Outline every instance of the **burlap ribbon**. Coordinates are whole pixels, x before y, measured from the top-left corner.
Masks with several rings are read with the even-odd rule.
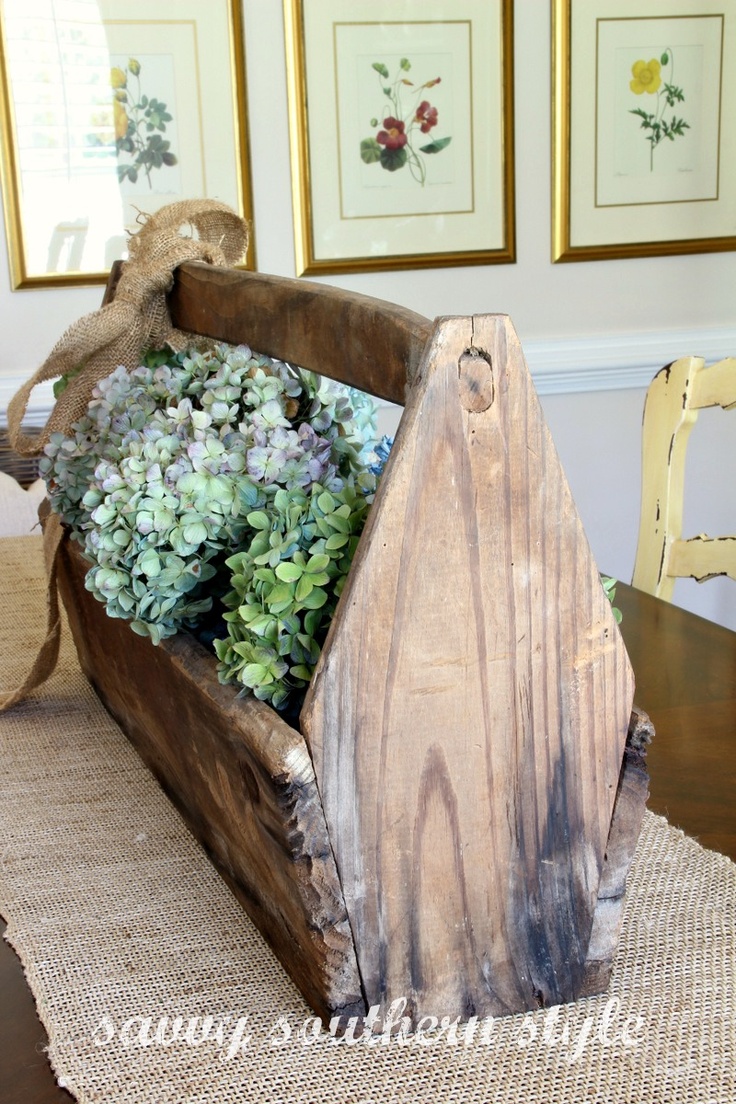
[[[188,336],[172,328],[165,296],[172,285],[174,270],[185,261],[200,261],[217,265],[233,265],[244,257],[248,243],[248,225],[225,203],[207,199],[174,203],[149,216],[129,242],[129,259],[125,264],[112,302],[79,320],[64,333],[40,368],[17,392],[8,405],[8,436],[13,447],[21,456],[40,455],[52,432],[69,432],[71,425],[85,414],[94,386],[118,366],[135,369],[144,350],[169,345],[177,349],[186,345]],[[19,702],[50,676],[57,662],[61,627],[56,581],[56,555],[64,533],[59,516],[51,513],[44,520],[44,550],[49,580],[47,607],[47,635],[29,675],[18,689],[0,696],[0,713]],[[37,384],[73,373],[56,403],[40,435],[31,437],[23,433],[22,425],[30,395]]]

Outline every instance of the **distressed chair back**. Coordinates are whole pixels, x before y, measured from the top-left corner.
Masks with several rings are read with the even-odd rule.
[[[645,401],[642,442],[642,495],[638,545],[632,582],[635,587],[668,601],[672,600],[675,578],[691,577],[701,582],[722,574],[736,580],[736,535],[713,537],[702,534],[684,539],[682,533],[686,450],[690,434],[702,408],[720,406],[727,411],[736,405],[736,358],[726,358],[706,368],[703,358],[688,356],[679,359],[659,372],[650,384]]]

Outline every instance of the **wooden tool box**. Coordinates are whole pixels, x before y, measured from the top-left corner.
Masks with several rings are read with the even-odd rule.
[[[185,633],[154,646],[114,619],[84,589],[85,560],[69,541],[63,550],[60,584],[83,668],[101,697],[177,805],[311,1006],[323,1017],[364,1014],[403,998],[414,1024],[424,1016],[489,1016],[567,1002],[606,989],[618,939],[625,879],[637,839],[648,787],[642,754],[626,735],[644,723],[632,709],[634,677],[511,323],[501,314],[427,319],[399,307],[318,284],[192,263],[178,269],[168,304],[176,327],[237,343],[327,375],[405,406],[399,431],[296,729],[267,705],[218,684],[215,658]]]

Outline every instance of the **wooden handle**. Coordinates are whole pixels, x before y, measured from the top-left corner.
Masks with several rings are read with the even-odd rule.
[[[389,401],[404,405],[406,384],[413,382],[433,324],[421,315],[384,301],[316,283],[188,262],[176,270],[174,286],[169,296],[169,309],[174,326],[227,342],[249,344],[254,350],[325,375]]]

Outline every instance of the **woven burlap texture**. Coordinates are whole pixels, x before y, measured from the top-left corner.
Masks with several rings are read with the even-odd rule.
[[[451,1102],[535,1104],[732,1104],[736,1097],[736,1028],[734,982],[736,971],[736,865],[681,835],[660,818],[647,814],[629,882],[624,930],[609,993],[558,1009],[495,1020],[467,1046],[434,1035],[372,1046],[338,1044],[327,1035],[312,1040],[310,1011],[140,760],[87,686],[65,631],[59,668],[46,688],[0,719],[0,910],[9,922],[7,937],[20,955],[50,1039],[49,1057],[59,1079],[83,1104],[215,1104],[297,1102],[304,1104],[445,1104]],[[3,684],[12,684],[35,647],[34,635],[20,629],[34,609],[40,637],[45,584],[37,537],[0,540],[3,621],[0,639]],[[198,1046],[185,1038],[188,1021],[198,1016],[197,1039],[206,1015],[231,1020]],[[185,1021],[178,1041],[165,1045],[177,1015]],[[157,1042],[155,1032],[164,1016],[170,1018]],[[151,1017],[150,1033],[140,1032],[145,1018]]]
[[[194,338],[172,327],[165,295],[172,286],[174,270],[182,263],[195,260],[217,265],[232,265],[242,260],[247,250],[249,235],[247,223],[225,204],[215,200],[199,199],[169,204],[150,216],[140,215],[141,227],[129,240],[129,260],[124,264],[112,301],[73,324],[60,338],[43,364],[10,400],[7,413],[9,439],[16,452],[23,456],[40,456],[53,431],[69,433],[72,425],[86,413],[94,386],[120,365],[131,371],[139,365],[141,354],[150,348],[185,348]],[[56,558],[63,534],[60,518],[52,514],[43,530],[48,571],[46,632],[40,643],[29,671],[22,672],[16,685],[0,695],[0,712],[11,709],[50,676],[58,659],[60,626],[56,578]],[[23,432],[23,419],[35,385],[73,372],[40,433],[31,436]]]
[[[22,455],[39,455],[53,431],[66,432],[86,411],[93,386],[117,367],[137,368],[141,351],[170,344],[180,348],[187,339],[172,328],[165,297],[172,284],[174,269],[186,261],[198,260],[217,265],[233,265],[244,257],[248,242],[248,225],[227,205],[215,200],[185,200],[164,207],[149,217],[141,216],[142,226],[129,240],[129,260],[124,266],[112,302],[74,323],[60,338],[43,364],[12,398],[8,407],[8,433],[14,449]],[[36,384],[75,372],[58,399],[42,432],[34,437],[23,433],[22,422],[30,396]],[[197,233],[183,236],[182,229]]]

